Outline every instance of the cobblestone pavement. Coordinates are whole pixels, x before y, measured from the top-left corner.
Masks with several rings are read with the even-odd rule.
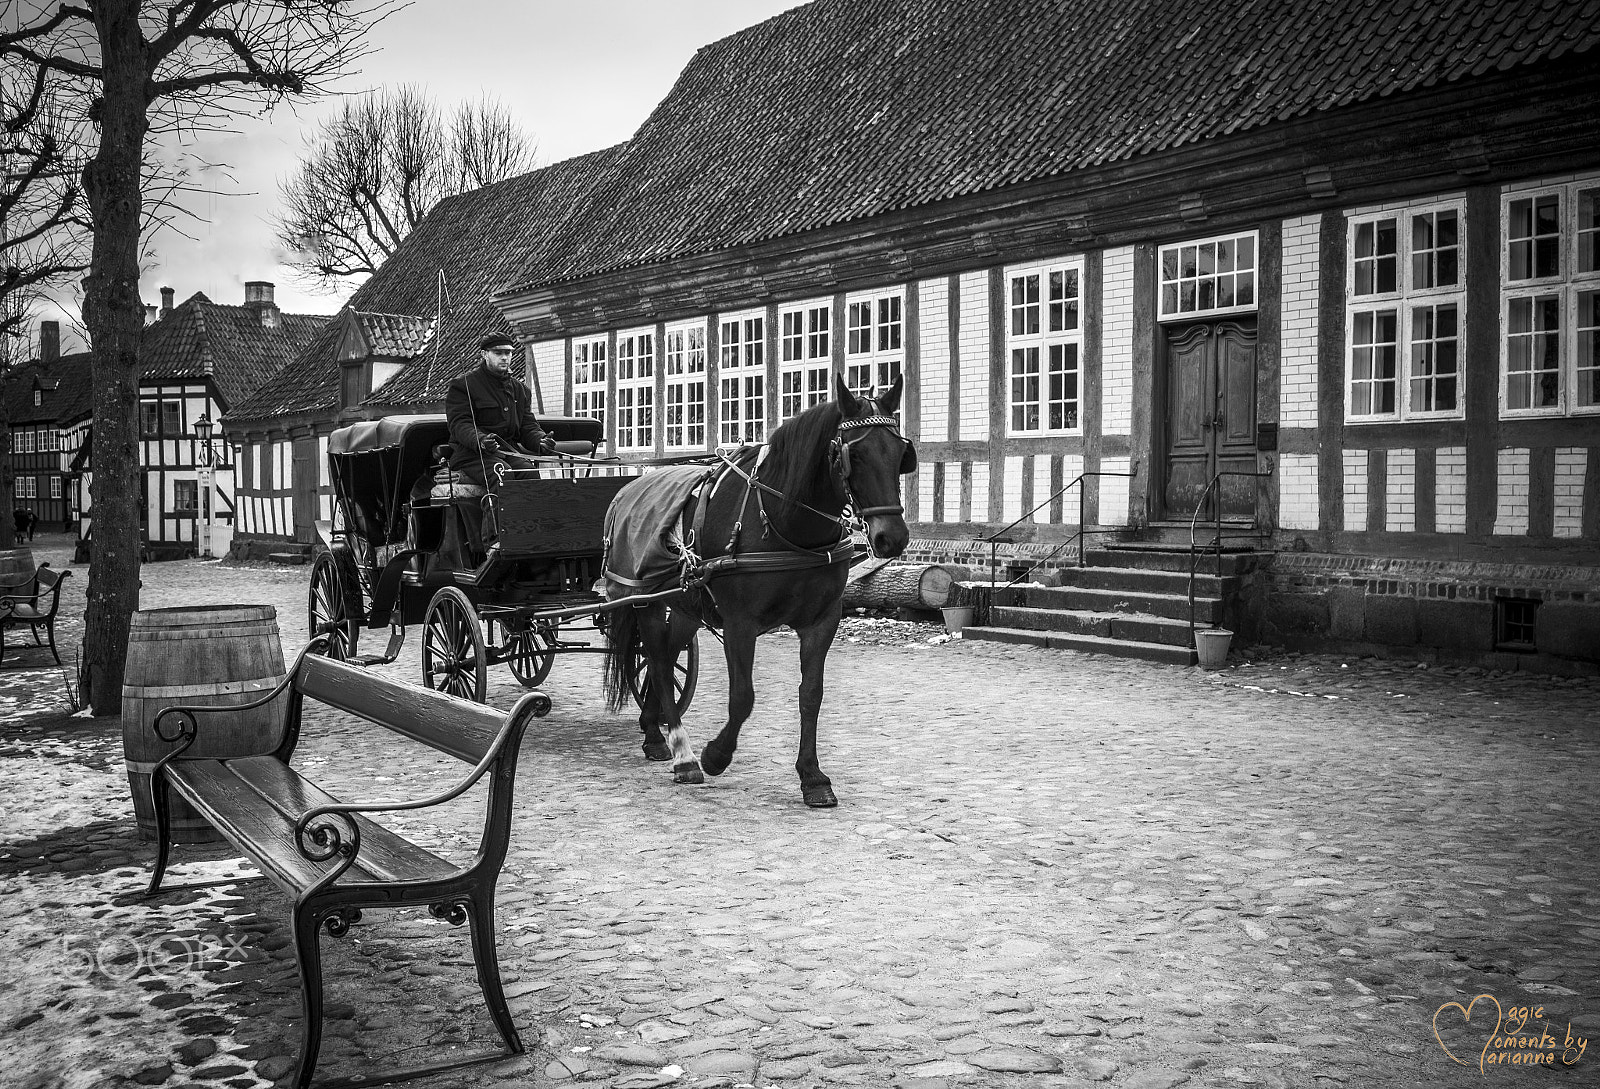
[[[524,1057],[421,1079],[417,1086],[783,1086],[1019,1087],[1322,1086],[1600,1085],[1600,948],[1598,683],[1267,652],[1214,674],[1058,651],[942,640],[933,626],[855,619],[831,657],[820,750],[842,802],[831,812],[804,808],[793,769],[797,641],[782,632],[762,641],[755,712],[731,770],[706,787],[673,786],[665,766],[642,760],[633,723],[603,710],[596,657],[561,658],[545,686],[556,706],[524,745],[512,850],[499,885],[499,947],[512,1008],[530,1049]],[[68,717],[63,676],[34,651],[0,667],[0,899],[7,921],[0,948],[14,985],[0,990],[5,1087],[266,1085],[290,1072],[298,1042],[298,993],[283,896],[260,882],[144,900],[152,848],[135,837],[116,721]],[[418,913],[372,911],[344,942],[324,937],[330,1018],[320,1073],[326,1078],[438,1061],[492,1044],[463,933]],[[304,569],[186,561],[145,567],[144,606],[240,601],[276,604],[287,656],[304,643]],[[398,743],[313,715],[296,762],[349,798],[436,786],[459,772],[442,761],[397,760]],[[697,745],[711,737],[725,689],[718,648],[707,640],[692,727]],[[465,800],[445,818],[393,822],[437,850],[460,853],[473,815]],[[225,847],[175,847],[179,879],[238,875]],[[520,689],[496,668],[489,702],[506,708]],[[78,567],[63,611],[81,616],[86,570]],[[390,674],[417,680],[415,636]],[[65,565],[65,544],[44,539],[35,556]],[[1519,1034],[1491,1014],[1535,1009]],[[1553,1058],[1538,1074],[1493,1060]]]

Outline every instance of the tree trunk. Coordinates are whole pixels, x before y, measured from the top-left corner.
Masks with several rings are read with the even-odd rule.
[[[85,629],[83,689],[96,717],[120,714],[122,678],[132,613],[138,608],[141,498],[137,415],[139,384],[139,344],[143,321],[138,265],[142,207],[142,149],[148,130],[146,89],[150,72],[138,18],[140,0],[101,0],[93,5],[103,67],[102,98],[90,111],[99,128],[99,144],[82,177],[93,221],[93,246],[82,311],[92,346],[94,473],[91,488],[93,522]]]
[[[942,566],[914,564],[890,564],[847,584],[843,603],[848,607],[937,609],[945,605],[954,579]]]

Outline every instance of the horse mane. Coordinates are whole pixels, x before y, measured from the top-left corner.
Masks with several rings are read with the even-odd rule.
[[[844,415],[835,401],[822,401],[781,425],[770,436],[768,454],[761,467],[762,481],[785,496],[784,509],[789,512],[793,502],[803,502],[815,507],[842,499],[827,452]]]

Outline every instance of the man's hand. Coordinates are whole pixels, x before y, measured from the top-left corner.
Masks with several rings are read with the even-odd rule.
[[[551,435],[545,435],[540,441],[539,448],[542,453],[548,454],[552,454],[556,452],[556,440]]]

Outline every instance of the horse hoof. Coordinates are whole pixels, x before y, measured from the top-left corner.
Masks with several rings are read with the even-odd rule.
[[[720,776],[731,763],[731,754],[724,756],[720,750],[708,747],[701,755],[701,765],[706,774],[713,776]]]
[[[664,761],[671,758],[671,750],[669,745],[664,742],[643,742],[642,747],[643,753],[648,760],[655,761]]]
[[[674,775],[672,780],[676,783],[691,784],[699,785],[705,781],[700,766],[694,763],[686,763],[673,766]]]
[[[829,808],[836,807],[838,803],[835,795],[830,786],[824,785],[818,787],[804,788],[803,795],[805,803],[811,808]]]

